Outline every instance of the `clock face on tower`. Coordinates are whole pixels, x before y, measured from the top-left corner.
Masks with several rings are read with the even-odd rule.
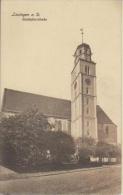
[[[91,84],[91,80],[88,78],[86,79],[85,80],[86,84],[89,85]]]

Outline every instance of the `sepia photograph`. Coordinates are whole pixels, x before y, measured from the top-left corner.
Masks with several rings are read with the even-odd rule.
[[[121,135],[122,124],[121,117],[122,97],[121,76],[121,58],[122,54],[121,37],[122,0],[12,0],[0,0],[1,13],[0,32],[1,32],[0,59],[0,195],[26,194],[57,195],[63,194],[78,195],[121,195],[121,167],[122,155],[121,146],[122,142]]]

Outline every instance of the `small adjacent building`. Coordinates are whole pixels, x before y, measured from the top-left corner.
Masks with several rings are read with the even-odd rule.
[[[98,132],[97,130],[98,136],[98,140],[102,142],[108,142],[106,143],[116,144],[117,142],[117,127],[107,115],[100,106],[97,105],[96,109],[97,111],[97,126]]]

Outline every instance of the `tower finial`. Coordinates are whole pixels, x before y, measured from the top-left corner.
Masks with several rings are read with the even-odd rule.
[[[80,29],[82,36],[82,44],[83,42],[83,35],[84,33],[82,28]]]

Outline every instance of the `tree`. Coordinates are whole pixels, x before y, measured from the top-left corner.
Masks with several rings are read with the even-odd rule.
[[[108,145],[104,142],[99,142],[96,144],[95,155],[95,156],[99,158],[99,162],[102,163],[103,162],[103,158],[106,157],[108,157]]]
[[[70,159],[70,157],[73,153],[74,155],[75,150],[75,146],[73,138],[69,135],[61,131],[57,131],[59,132],[49,132],[49,137],[51,137],[47,140],[49,140],[49,149],[51,153],[52,159],[53,157],[53,162],[61,164],[61,163],[65,161],[69,161]]]
[[[1,141],[1,154],[2,162],[6,165],[20,168],[36,166],[40,164],[44,160],[45,160],[46,156],[44,155],[48,147],[46,143],[47,143],[46,139],[48,132],[50,129],[50,125],[48,122],[46,117],[40,113],[39,113],[37,109],[32,109],[28,111],[8,118],[3,118],[0,125]]]
[[[95,144],[96,144],[95,140],[91,137],[85,137],[83,138],[79,138],[81,139],[77,140],[78,144],[79,160],[80,162],[84,163],[84,162],[86,163],[90,161],[90,156],[93,155],[94,155],[95,151]]]

